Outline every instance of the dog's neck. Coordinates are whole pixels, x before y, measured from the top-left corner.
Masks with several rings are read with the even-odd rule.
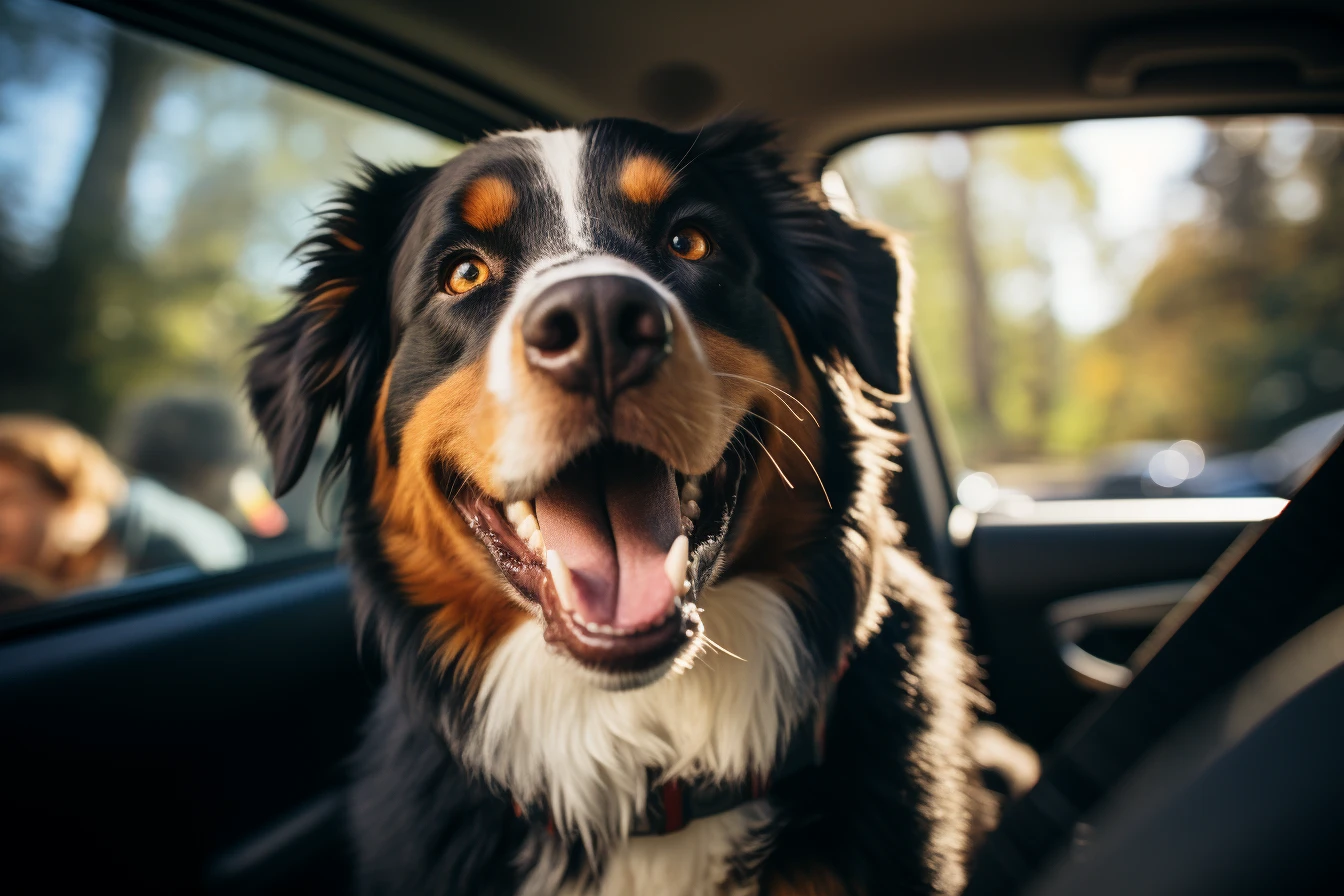
[[[580,841],[593,854],[633,835],[649,812],[650,770],[658,770],[655,785],[676,780],[730,787],[768,779],[778,768],[792,734],[821,710],[826,673],[814,667],[794,614],[783,596],[764,581],[735,577],[702,595],[705,651],[689,665],[642,689],[618,692],[599,689],[581,669],[546,646],[539,625],[523,625],[507,638],[490,662],[476,705],[476,721],[464,747],[463,762],[505,789],[522,807],[548,813],[562,839]]]
[[[821,764],[825,754],[826,730],[835,689],[848,666],[848,648],[839,667],[822,681],[815,708],[796,725],[788,738],[783,741],[778,759],[768,775],[753,773],[745,780],[683,779],[652,772],[642,814],[636,817],[630,835],[635,836],[660,836],[677,833],[694,822],[735,810],[747,803],[762,799],[780,782],[800,771]],[[525,806],[515,800],[514,812],[521,817],[527,817],[534,826],[545,829],[548,835],[561,836],[549,806]]]

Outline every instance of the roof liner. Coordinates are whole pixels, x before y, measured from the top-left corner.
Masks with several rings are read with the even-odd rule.
[[[1105,96],[1087,91],[1089,67],[1113,41],[1183,28],[1187,34],[1241,21],[1252,35],[1278,22],[1298,21],[1298,33],[1324,35],[1324,52],[1337,65],[1344,54],[1344,10],[1333,0],[1297,2],[1291,17],[1266,5],[1229,0],[946,0],[942,3],[781,0],[775,3],[724,3],[690,0],[647,7],[624,0],[591,0],[583,3],[497,2],[445,4],[438,0],[308,0],[282,4],[287,13],[420,60],[564,121],[610,115],[633,116],[681,127],[733,112],[763,116],[782,124],[798,162],[814,161],[841,144],[878,132],[1058,118],[1290,108],[1344,108],[1344,81],[1303,86],[1286,57],[1249,62],[1234,58],[1198,71],[1153,72],[1128,96]]]

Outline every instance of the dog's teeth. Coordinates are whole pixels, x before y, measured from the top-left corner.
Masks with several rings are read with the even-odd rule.
[[[688,577],[688,579],[684,580],[682,584],[681,593],[683,595],[687,593],[691,590],[692,584]]]
[[[535,512],[532,503],[524,500],[510,503],[505,507],[506,518],[516,527],[529,517],[535,517]]]
[[[676,593],[684,593],[681,589],[687,575],[687,569],[689,558],[689,539],[684,535],[679,535],[673,543],[665,559],[665,572],[672,587]]]
[[[539,526],[535,516],[530,515],[515,523],[516,529],[520,537],[525,541],[529,540],[533,534],[539,532]]]
[[[700,515],[700,508],[698,504],[695,500],[683,501],[681,507],[683,515],[692,520],[697,520]]]
[[[527,539],[527,545],[532,552],[538,555],[545,555],[545,545],[540,530],[536,529]]]
[[[573,613],[577,602],[575,588],[570,571],[556,550],[548,550],[546,554],[546,565],[550,573],[561,607],[567,612]]]

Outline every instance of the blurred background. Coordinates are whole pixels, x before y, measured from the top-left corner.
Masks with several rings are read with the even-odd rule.
[[[904,231],[912,243],[917,274],[915,340],[925,388],[946,413],[942,431],[954,468],[964,470],[958,498],[974,510],[1009,509],[1024,499],[1290,495],[1344,424],[1344,117],[1269,116],[1265,117],[1128,119],[1001,127],[970,132],[883,136],[839,152],[822,182],[834,203]]]
[[[289,253],[311,228],[313,212],[333,194],[332,183],[353,174],[356,156],[378,163],[441,163],[459,148],[432,134],[224,60],[136,34],[93,14],[44,0],[0,0],[0,448],[0,606],[15,608],[154,571],[214,571],[331,546],[335,512],[318,508],[315,474],[277,503],[269,491],[268,465],[242,403],[241,378],[248,343],[258,324],[279,314],[298,269]]]
[[[290,253],[358,156],[376,163],[442,163],[460,147],[432,134],[236,64],[114,26],[99,16],[44,0],[0,0],[0,608],[22,608],[70,594],[87,594],[131,576],[195,575],[332,547],[338,494],[318,495],[316,469],[279,502],[271,495],[268,466],[241,400],[241,375],[252,333],[280,312],[298,268]],[[963,506],[1011,512],[1033,502],[1064,499],[1290,495],[1344,424],[1344,119],[1327,115],[1089,121],[878,137],[839,151],[823,174],[822,186],[836,207],[889,224],[910,236],[917,270],[916,357]]]

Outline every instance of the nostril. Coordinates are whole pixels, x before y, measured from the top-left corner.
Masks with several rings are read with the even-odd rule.
[[[530,335],[529,343],[535,348],[544,352],[561,352],[571,348],[580,338],[580,329],[577,318],[571,310],[564,308],[555,308],[545,315]]]
[[[644,302],[633,302],[625,305],[620,311],[617,323],[617,332],[621,340],[631,347],[663,344],[667,337],[667,327],[660,307]]]

